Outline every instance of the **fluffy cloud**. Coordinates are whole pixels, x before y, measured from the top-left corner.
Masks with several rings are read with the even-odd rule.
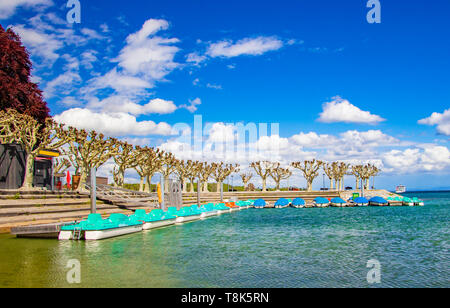
[[[154,81],[162,79],[180,65],[173,61],[175,56],[180,49],[172,44],[179,43],[179,39],[173,38],[169,39],[155,36],[157,32],[168,29],[169,25],[167,21],[161,20],[151,19],[146,21],[140,31],[129,35],[126,40],[127,44],[121,51],[117,59],[120,67],[124,69],[129,73],[133,75],[142,75]]]
[[[347,100],[343,99],[339,97],[335,97],[333,101],[325,103],[323,106],[323,111],[320,115],[319,121],[326,123],[342,122],[349,123],[359,123],[376,124],[386,120],[377,115],[374,115],[367,111],[364,111],[353,105]]]
[[[415,148],[410,148],[402,151],[398,150],[393,150],[383,154],[383,161],[388,168],[391,168],[397,172],[406,173],[410,173],[439,171],[450,168],[450,152],[448,148],[444,146],[432,145],[428,145]]]
[[[99,110],[103,112],[110,113],[129,113],[136,116],[142,115],[157,114],[169,114],[174,112],[177,108],[173,101],[169,101],[157,98],[150,100],[147,104],[141,105],[136,103],[132,101],[127,97],[118,95],[114,95],[100,101],[95,99],[90,102],[87,107],[94,110]]]
[[[162,122],[158,124],[152,121],[137,121],[136,117],[125,113],[96,113],[88,109],[74,108],[65,111],[59,115],[54,117],[55,121],[71,126],[82,129],[91,130],[95,130],[111,136],[136,136],[159,135],[167,136],[172,134],[172,129],[169,124]]]
[[[53,5],[53,4],[52,0],[2,0],[0,3],[0,19],[6,19],[14,15],[18,7],[32,8],[41,7],[41,8],[46,7]]]
[[[243,55],[261,55],[267,52],[277,50],[283,47],[283,42],[275,37],[267,37],[261,36],[254,38],[245,38],[236,42],[228,40],[221,41],[216,43],[212,43],[208,48],[207,53],[210,57],[224,57],[228,58],[235,57]]]
[[[436,125],[438,133],[448,136],[450,136],[450,109],[446,109],[442,114],[440,113],[435,112],[429,117],[418,121],[419,124],[432,125]]]
[[[51,34],[47,34],[43,32],[33,29],[27,28],[22,25],[18,25],[11,28],[21,37],[23,44],[27,46],[30,50],[31,54],[41,57],[48,61],[52,63],[56,61],[59,57],[57,51],[63,47],[64,45],[62,41],[58,39],[55,35]]]
[[[184,108],[188,110],[189,112],[193,113],[198,110],[198,108],[197,106],[201,105],[202,102],[200,98],[197,98],[193,100],[189,100],[189,103],[191,104],[187,105],[185,104],[180,106],[180,108]]]

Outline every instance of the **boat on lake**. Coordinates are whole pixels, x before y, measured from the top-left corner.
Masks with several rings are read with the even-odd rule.
[[[284,208],[289,207],[290,203],[291,203],[288,199],[284,198],[281,198],[277,200],[274,205],[275,208]]]
[[[291,207],[298,208],[304,208],[306,206],[306,202],[301,198],[295,198],[291,203]]]
[[[134,215],[129,216],[133,217],[139,221],[143,222],[143,230],[148,230],[163,227],[169,226],[175,224],[176,220],[176,215],[170,212],[165,212],[160,209],[156,209],[147,214],[145,210],[141,209],[135,211]]]
[[[143,230],[143,222],[139,221],[135,218],[129,217],[123,214],[115,213],[110,215],[108,219],[102,219],[101,214],[90,214],[87,219],[77,224],[63,226],[59,234],[59,240],[99,240],[135,233]]]

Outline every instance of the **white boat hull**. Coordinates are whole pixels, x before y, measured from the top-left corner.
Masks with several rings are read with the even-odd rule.
[[[134,233],[139,232],[143,230],[143,225],[137,225],[133,226],[130,226],[119,228],[110,229],[104,230],[82,231],[80,241],[81,239],[90,240],[100,240]],[[73,231],[60,231],[58,238],[60,240],[73,240]]]
[[[60,240],[71,240],[72,238],[72,236],[73,232],[71,231],[60,231],[58,238]]]
[[[210,212],[204,212],[200,215],[202,219],[203,219],[214,216],[218,215],[218,212],[216,211],[212,211]]]
[[[176,224],[180,224],[188,222],[197,220],[201,218],[201,215],[191,215],[189,216],[180,216],[176,218]]]
[[[136,226],[131,226],[106,230],[92,231],[86,231],[84,232],[85,236],[84,235],[85,240],[100,240],[130,234],[142,231],[143,229],[143,225],[134,225]]]
[[[172,225],[175,224],[176,219],[174,218],[172,219],[165,220],[150,222],[145,222],[143,226],[143,230],[149,230],[157,228],[159,228]]]

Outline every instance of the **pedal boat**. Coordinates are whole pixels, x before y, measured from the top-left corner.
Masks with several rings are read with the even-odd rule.
[[[281,198],[279,199],[275,202],[274,207],[278,209],[285,208],[289,207],[290,203],[291,202],[287,199],[285,198]]]
[[[134,233],[139,232],[143,230],[143,223],[120,213],[114,213],[107,219],[102,219],[101,214],[90,214],[86,220],[82,221],[78,224],[75,224],[62,227],[59,236],[59,240],[99,240],[111,238]]]
[[[306,204],[306,202],[301,198],[295,198],[292,202],[290,206],[294,208],[305,208]]]
[[[336,197],[336,198],[331,199],[330,204],[333,207],[345,207],[347,206],[347,202],[341,198],[340,197]]]
[[[151,211],[148,215],[145,210],[139,209],[141,210],[136,210],[134,215],[131,215],[137,220],[143,222],[143,230],[149,230],[169,226],[175,224],[176,216],[164,211],[160,209],[155,209]]]
[[[198,220],[201,218],[201,213],[198,209],[194,210],[190,207],[184,207],[177,211],[176,215],[176,219],[175,224],[180,224],[193,221]]]

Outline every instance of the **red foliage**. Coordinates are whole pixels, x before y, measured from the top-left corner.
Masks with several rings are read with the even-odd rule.
[[[34,82],[33,84],[30,80],[32,65],[27,50],[22,44],[19,36],[10,29],[6,30],[0,25],[0,111],[11,108],[15,109],[19,112],[32,116],[42,123],[49,117],[49,110],[46,103],[43,99],[42,92]]]

